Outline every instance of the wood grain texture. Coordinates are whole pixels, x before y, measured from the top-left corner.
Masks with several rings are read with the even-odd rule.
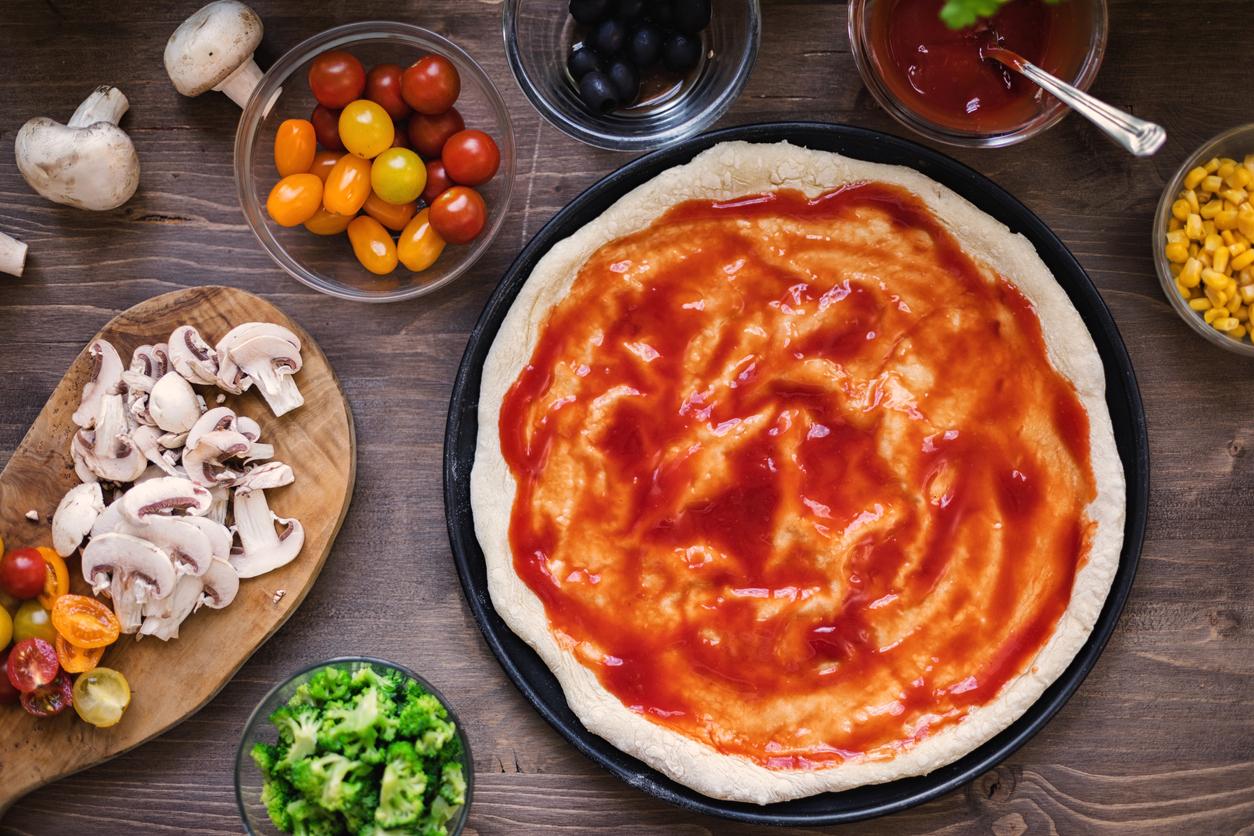
[[[113,729],[94,729],[71,712],[41,721],[19,710],[0,710],[0,812],[34,788],[107,759],[151,739],[202,707],[218,692],[261,643],[267,640],[303,601],[326,560],[352,497],[355,455],[351,414],[328,359],[304,330],[269,303],[249,293],[229,287],[208,286],[165,293],[120,313],[91,338],[108,340],[125,359],[140,345],[163,342],[176,327],[192,324],[211,344],[235,326],[252,321],[276,322],[301,338],[303,367],[294,377],[306,402],[302,407],[276,419],[255,387],[240,396],[228,396],[224,405],[259,422],[262,440],[275,446],[275,460],[291,464],[297,476],[294,484],[268,493],[267,500],[277,515],[302,521],[306,542],[296,560],[258,578],[242,581],[236,599],[224,610],[202,609],[182,624],[178,638],[169,642],[125,636],[107,649],[102,663],[126,674],[133,693],[132,706]],[[71,419],[93,365],[83,348],[0,473],[0,526],[8,547],[51,545],[50,518],[65,492],[79,482],[68,449],[77,427]],[[76,556],[68,559],[72,592],[91,595]],[[39,523],[24,517],[29,510],[37,511]]]
[[[258,59],[263,68],[300,40],[337,23],[376,18],[410,21],[446,34],[472,51],[506,96],[519,144],[519,179],[505,229],[482,261],[456,283],[425,299],[368,308],[331,300],[299,285],[269,261],[245,226],[235,195],[230,154],[239,111],[221,94],[182,99],[165,78],[160,55],[169,34],[197,3],[55,1],[8,4],[0,34],[0,227],[32,245],[25,278],[0,278],[0,459],[16,446],[79,349],[112,313],[168,289],[214,283],[250,288],[302,322],[332,359],[358,420],[358,488],[335,550],[304,605],[207,706],[186,722],[132,753],[28,795],[0,823],[8,833],[239,833],[230,782],[234,747],[246,716],[272,683],[303,664],[336,654],[370,652],[416,668],[453,700],[470,733],[479,789],[470,820],[479,833],[745,834],[754,830],[680,812],[615,781],[578,754],[540,720],[501,673],[468,614],[450,557],[442,516],[440,450],[449,389],[468,333],[495,282],[525,241],[567,200],[630,157],[583,147],[540,120],[510,76],[500,35],[500,3],[465,0],[251,1],[267,24]],[[1162,297],[1151,262],[1150,221],[1160,190],[1183,158],[1211,135],[1252,117],[1254,55],[1247,51],[1199,52],[1200,45],[1249,26],[1249,1],[1110,0],[1110,41],[1094,93],[1168,128],[1168,145],[1149,161],[1130,158],[1074,117],[1021,146],[996,150],[948,150],[1022,199],[1069,245],[1102,291],[1129,346],[1147,406],[1153,462],[1150,526],[1136,584],[1119,628],[1093,673],[1055,720],[1002,767],[960,791],[889,819],[824,832],[884,834],[1050,833],[1231,834],[1254,823],[1254,582],[1249,541],[1254,531],[1254,421],[1249,417],[1254,368],[1196,338]],[[906,134],[866,94],[849,53],[843,3],[822,0],[764,0],[762,48],[747,87],[719,126],[778,119],[818,119]],[[118,82],[133,104],[122,124],[135,140],[144,167],[138,194],[119,211],[91,214],[48,204],[29,191],[12,165],[12,139],[25,118],[69,115],[94,85]]]

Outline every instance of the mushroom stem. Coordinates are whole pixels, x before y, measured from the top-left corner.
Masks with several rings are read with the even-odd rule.
[[[79,106],[67,122],[67,127],[76,128],[86,127],[99,122],[106,122],[117,125],[130,106],[128,99],[119,89],[111,85],[101,85],[94,90]]]
[[[213,89],[224,93],[242,109],[247,103],[253,91],[261,80],[262,72],[254,60],[250,57],[225,79]]]
[[[0,272],[20,277],[22,275],[28,247],[26,244],[0,232]]]

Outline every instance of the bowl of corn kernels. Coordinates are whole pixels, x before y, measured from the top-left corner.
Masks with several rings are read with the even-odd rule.
[[[1162,288],[1175,309],[1192,328],[1213,344],[1236,353],[1254,356],[1254,212],[1254,123],[1224,131],[1202,146],[1178,170],[1163,193],[1158,206],[1153,235],[1155,262]]]

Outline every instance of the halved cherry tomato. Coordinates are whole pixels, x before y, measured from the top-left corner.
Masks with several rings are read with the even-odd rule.
[[[66,672],[59,672],[52,681],[31,691],[22,693],[21,702],[24,709],[31,715],[42,718],[58,715],[71,705],[73,699],[71,680]]]
[[[312,63],[308,73],[308,79],[312,92],[319,103],[328,108],[342,108],[350,102],[360,98],[366,86],[366,76],[364,68],[358,59],[349,53],[340,49],[321,53]]]
[[[317,142],[314,127],[310,121],[301,119],[286,119],[277,129],[274,142],[274,156],[277,171],[282,178],[291,174],[308,172],[315,156]]]
[[[366,215],[356,217],[348,226],[347,231],[355,255],[364,268],[377,275],[386,275],[396,268],[398,260],[395,244],[387,230],[375,219]]]
[[[131,691],[124,675],[111,668],[99,667],[79,677],[73,686],[73,703],[76,711],[83,720],[99,728],[111,727],[120,721],[131,700]]]
[[[395,204],[406,204],[417,200],[426,185],[426,169],[420,157],[411,150],[403,148],[390,148],[375,157],[372,163],[371,174],[371,184],[373,193],[383,200]]]
[[[43,559],[35,548],[18,548],[5,553],[0,560],[0,586],[13,597],[24,600],[36,597],[42,592],[46,573]]]
[[[313,174],[325,183],[336,162],[344,155],[342,152],[326,151],[318,151],[315,156],[308,173]]]
[[[306,172],[288,175],[280,180],[273,188],[267,200],[267,212],[275,222],[284,227],[296,226],[304,223],[316,213],[322,204],[323,196],[323,182],[315,175]]]
[[[395,126],[385,110],[378,104],[368,100],[360,99],[350,103],[341,111],[338,127],[340,140],[349,152],[365,159],[372,159],[391,146],[395,133]]]
[[[402,95],[407,104],[419,113],[433,115],[445,112],[455,104],[460,92],[460,79],[457,70],[448,59],[437,55],[422,57],[402,73]]]
[[[17,703],[20,697],[20,693],[13,685],[7,675],[7,661],[9,654],[9,650],[5,649],[0,649],[0,705]]]
[[[317,235],[328,236],[343,233],[353,218],[351,215],[340,215],[329,212],[324,208],[320,208],[317,213],[304,224],[305,229]]]
[[[456,108],[451,108],[444,113],[432,116],[417,114],[410,119],[407,128],[410,142],[414,149],[425,159],[437,158],[441,156],[442,149],[448,138],[465,129],[464,121]]]
[[[50,611],[57,597],[66,594],[69,590],[69,578],[68,569],[63,558],[54,550],[48,547],[37,547],[37,550],[45,562],[46,577],[43,591],[38,598],[39,604]]]
[[[27,600],[20,605],[13,617],[13,638],[16,643],[31,638],[38,638],[51,643],[57,633],[52,625],[48,611],[43,608],[37,600]]]
[[[438,196],[430,207],[430,223],[445,241],[456,244],[464,244],[474,239],[482,230],[486,222],[486,206],[482,197],[473,189],[463,186],[454,186]]]
[[[397,204],[390,203],[379,197],[376,193],[372,192],[363,206],[364,212],[390,230],[399,232],[404,229],[417,212],[416,202]]]
[[[442,160],[437,159],[426,162],[427,182],[421,197],[428,205],[432,204],[437,197],[453,185],[448,176]]]
[[[338,128],[340,109],[330,109],[318,104],[311,115],[310,121],[314,127],[318,143],[329,151],[337,151],[341,152],[345,150],[342,142],[339,137]]]
[[[116,641],[120,634],[120,622],[111,609],[99,600],[84,595],[66,594],[57,599],[51,612],[52,622],[58,633],[71,643],[83,648],[104,647]]]
[[[9,654],[6,665],[7,678],[15,688],[23,693],[27,693],[54,680],[59,670],[59,664],[53,644],[38,638],[29,638],[15,644]]]
[[[81,673],[95,668],[99,663],[105,651],[105,647],[91,648],[80,648],[70,643],[62,636],[58,634],[53,642],[61,668],[70,673]]]
[[[412,111],[401,95],[402,68],[395,64],[380,64],[372,68],[366,76],[366,98],[381,105],[393,120],[405,119]]]
[[[488,134],[478,130],[464,130],[448,138],[443,148],[441,156],[449,177],[456,183],[473,186],[482,184],[491,179],[499,168],[500,154],[497,145]]]
[[[430,210],[424,207],[402,231],[397,244],[398,257],[401,263],[412,272],[420,272],[430,267],[440,256],[445,246],[445,241],[429,223]]]
[[[371,162],[350,154],[345,154],[335,165],[328,176],[323,193],[323,205],[326,210],[333,213],[351,217],[359,211],[370,193],[371,188],[370,181]]]

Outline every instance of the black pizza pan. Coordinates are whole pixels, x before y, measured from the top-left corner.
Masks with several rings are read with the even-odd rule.
[[[455,380],[446,427],[443,474],[447,525],[455,563],[473,616],[507,675],[544,718],[578,750],[632,786],[685,809],[746,822],[812,826],[848,822],[899,811],[951,791],[995,766],[1029,740],[1058,712],[1093,667],[1111,635],[1130,592],[1146,526],[1149,473],[1148,442],[1144,410],[1129,357],[1107,306],[1080,264],[1061,241],[1033,212],[993,182],[945,155],[891,135],[843,125],[811,123],[771,123],[735,127],[701,135],[632,161],[585,190],[542,227],[512,264],[489,299],[471,334]],[[568,706],[559,683],[535,652],[508,628],[493,607],[488,591],[484,558],[475,535],[470,502],[470,476],[476,449],[478,401],[483,363],[503,319],[539,259],[556,243],[594,219],[627,192],[717,143],[732,140],[791,143],[869,161],[910,167],[950,188],[987,213],[1029,239],[1081,314],[1103,361],[1108,404],[1127,485],[1127,512],[1123,547],[1113,587],[1090,637],[1060,678],[1013,725],[966,756],[927,775],[763,806],[713,799],[673,781],[586,730]]]

